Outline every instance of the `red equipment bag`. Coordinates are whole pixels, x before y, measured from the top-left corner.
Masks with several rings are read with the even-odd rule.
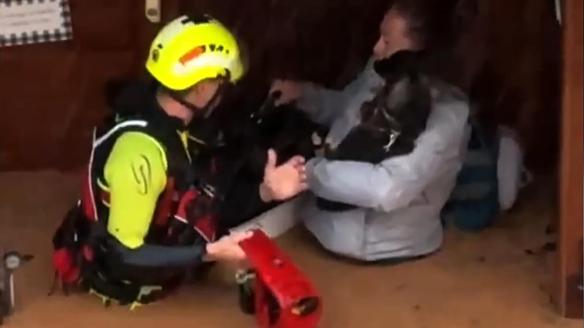
[[[314,286],[302,272],[298,269],[287,255],[267,236],[260,230],[254,230],[253,236],[241,242],[240,245],[246,254],[255,274],[255,282],[253,286],[253,307],[258,325],[262,328],[315,328],[319,322],[322,314],[322,305],[321,298]]]

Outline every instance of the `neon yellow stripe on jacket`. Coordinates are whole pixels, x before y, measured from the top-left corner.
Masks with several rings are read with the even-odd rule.
[[[122,244],[132,249],[139,247],[143,244],[153,218],[159,196],[164,191],[167,177],[167,162],[166,155],[160,143],[150,136],[141,132],[126,132],[118,138],[109,156],[104,168],[104,177],[110,192],[110,207],[107,231],[118,239]]]

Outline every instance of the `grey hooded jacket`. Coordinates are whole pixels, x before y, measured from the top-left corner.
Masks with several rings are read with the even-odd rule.
[[[468,138],[468,124],[469,106],[465,96],[459,89],[435,79],[432,83],[433,108],[425,132],[418,138],[414,151],[408,155],[391,158],[377,165],[362,162],[340,161],[330,161],[317,157],[306,163],[310,190],[314,194],[332,200],[356,205],[361,208],[345,212],[329,212],[319,210],[315,205],[314,197],[307,197],[300,211],[301,218],[307,227],[327,250],[347,257],[368,261],[425,255],[440,249],[443,237],[440,213],[454,186],[457,174],[460,169]],[[383,81],[374,71],[370,60],[363,72],[343,90],[336,91],[307,87],[299,104],[315,121],[332,127],[326,141],[336,146],[358,122],[360,108],[363,102],[372,98],[376,90],[382,85]]]

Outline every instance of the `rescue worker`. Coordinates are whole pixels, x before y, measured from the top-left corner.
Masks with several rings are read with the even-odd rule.
[[[323,158],[316,158],[309,161],[306,166],[310,191],[317,196],[338,202],[355,205],[357,209],[341,212],[320,210],[312,199],[308,200],[302,214],[306,226],[325,248],[341,256],[362,261],[380,261],[397,262],[426,256],[437,251],[442,244],[443,236],[440,213],[454,186],[461,165],[467,138],[468,100],[461,90],[436,76],[431,76],[433,107],[424,133],[417,139],[414,151],[407,155],[388,159],[377,165],[361,162],[327,160]],[[373,56],[358,78],[340,91],[328,90],[307,82],[280,80],[273,82],[272,90],[282,91],[281,104],[297,100],[297,105],[309,113],[315,121],[331,127],[326,142],[334,148],[359,121],[359,110],[363,102],[371,99],[384,81],[373,69],[373,61],[390,56],[400,50],[424,50],[431,54],[441,47],[448,47],[447,41],[452,35],[449,29],[456,1],[430,0],[396,0],[386,14],[380,26],[380,36],[373,50]]]
[[[144,292],[144,285],[162,289],[168,281],[189,268],[194,268],[206,261],[239,261],[246,258],[238,243],[248,237],[250,233],[235,233],[216,240],[213,228],[204,224],[197,230],[201,238],[192,245],[180,246],[168,244],[164,239],[169,220],[177,219],[177,205],[182,196],[193,189],[192,157],[189,148],[187,126],[192,120],[204,120],[221,99],[222,91],[227,83],[234,83],[242,77],[244,70],[237,41],[227,28],[210,16],[194,17],[182,16],[170,22],[161,30],[152,43],[146,65],[147,70],[155,80],[153,85],[141,84],[133,85],[124,90],[114,103],[115,115],[95,130],[85,189],[78,208],[85,219],[91,221],[90,233],[77,221],[74,225],[75,242],[73,246],[64,245],[63,240],[67,240],[67,223],[61,226],[54,239],[55,249],[74,249],[80,238],[85,245],[80,277],[89,289],[99,295],[126,303],[137,302],[145,303],[151,289]],[[275,153],[270,151],[263,181],[257,191],[257,196],[266,202],[286,199],[305,189],[304,159],[297,156],[277,167]],[[66,276],[63,261],[75,257],[69,255],[56,258],[55,263],[61,263],[59,276]],[[67,280],[76,281],[74,275]]]

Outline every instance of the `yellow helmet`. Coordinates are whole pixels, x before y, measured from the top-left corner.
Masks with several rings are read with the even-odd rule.
[[[146,65],[147,70],[163,85],[169,89],[178,91],[187,89],[205,79],[224,76],[229,78],[231,82],[235,82],[241,78],[244,70],[237,41],[230,31],[218,21],[208,16],[197,18],[192,18],[185,15],[175,19],[162,28],[152,43]]]

